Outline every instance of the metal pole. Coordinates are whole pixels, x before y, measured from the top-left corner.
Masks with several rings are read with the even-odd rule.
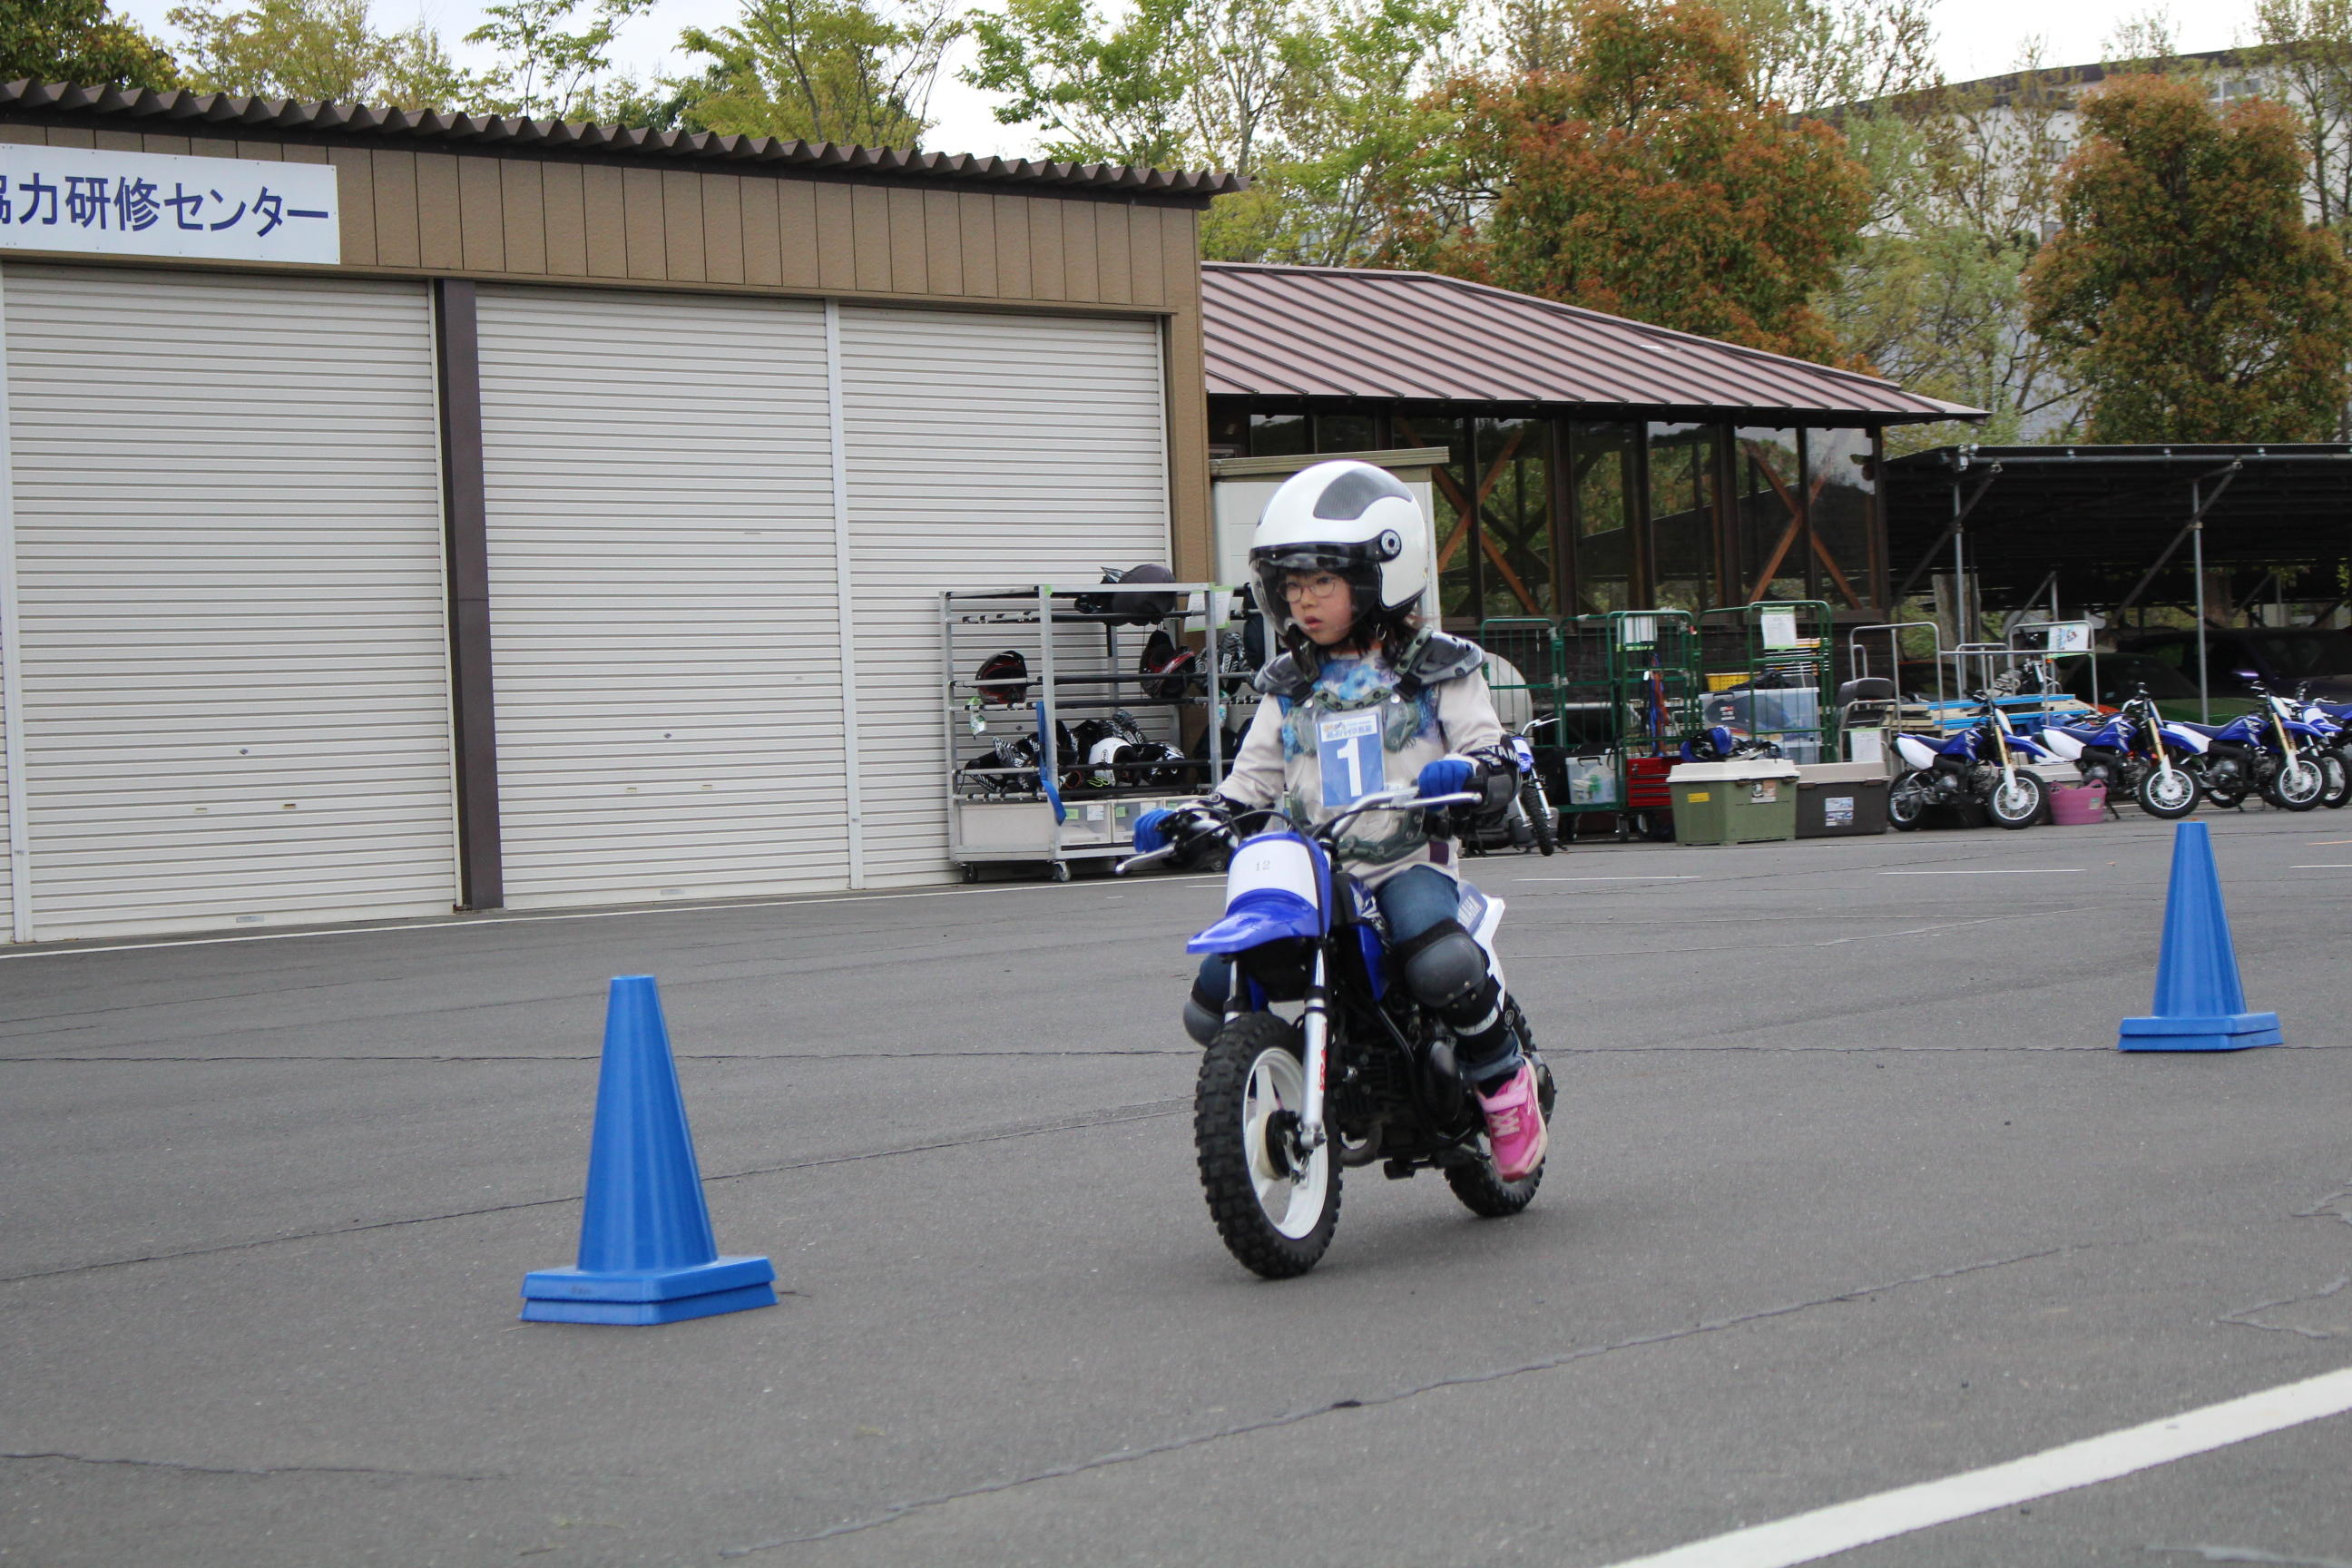
[[[1968,616],[1969,595],[1965,568],[1964,540],[1965,536],[1964,517],[1960,508],[1958,479],[1956,476],[1952,494],[1954,512],[1953,537],[1955,640],[1956,647],[1973,640]]]
[[[2201,547],[2203,516],[2199,482],[2192,481],[2192,521],[2191,524],[2192,568],[2195,578],[2195,612],[2197,619],[2199,688],[2201,723],[2210,724],[2206,616],[2206,586]]]

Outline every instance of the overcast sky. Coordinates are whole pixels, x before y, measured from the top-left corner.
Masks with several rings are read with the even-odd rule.
[[[1948,79],[1958,81],[1998,73],[2014,65],[2026,38],[2039,34],[2052,65],[2095,61],[2120,22],[2149,12],[2149,0],[1941,0],[1938,12],[1942,60]],[[621,39],[619,63],[643,76],[683,68],[675,43],[682,27],[722,26],[740,12],[741,0],[663,0],[650,14],[633,22]],[[936,151],[1024,155],[1034,151],[1024,129],[996,124],[987,98],[952,80],[960,55],[941,81],[932,106],[940,122],[928,142]],[[2246,40],[2254,0],[2173,0],[2166,6],[2184,50],[2223,48]],[[470,54],[458,40],[482,19],[474,0],[423,0],[422,14],[464,60]],[[152,30],[164,31],[163,14],[181,0],[115,0],[114,8]],[[374,0],[378,26],[403,26],[415,13],[416,0]]]

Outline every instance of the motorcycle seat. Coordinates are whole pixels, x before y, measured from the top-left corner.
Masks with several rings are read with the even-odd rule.
[[[2204,735],[2210,738],[2219,738],[2228,726],[2205,724],[2180,720],[2171,720],[2167,722],[2185,731]]]

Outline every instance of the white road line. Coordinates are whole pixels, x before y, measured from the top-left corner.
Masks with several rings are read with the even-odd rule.
[[[1955,868],[1951,869],[1911,869],[1882,870],[1878,874],[1885,876],[1942,875],[2019,875],[2040,874],[2081,874],[2082,868]]]
[[[1564,883],[1705,879],[1703,876],[1696,874],[1654,874],[1651,875],[1603,875],[1579,877],[1524,877],[1511,879],[1516,883]]]
[[[1871,1496],[1615,1564],[1612,1568],[1790,1568],[1871,1543],[2100,1482],[2352,1410],[2352,1367],[1972,1471]]]
[[[2301,869],[2338,868],[2352,869],[2352,863],[2315,863],[2293,866],[2289,868]]]
[[[677,913],[758,910],[854,902],[862,903],[905,900],[1073,889],[1066,884],[1017,884],[890,893],[869,893],[632,907],[624,909],[430,920],[418,922],[247,933],[210,938],[194,937],[100,946],[37,948],[18,952],[0,952],[0,962],[173,948],[369,934],[451,931],[494,925],[616,919]],[[1207,874],[1155,877],[1134,886],[1171,885],[1223,879]]]

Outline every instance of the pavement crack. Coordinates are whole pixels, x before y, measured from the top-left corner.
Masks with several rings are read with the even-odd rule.
[[[2216,1323],[2243,1326],[2269,1331],[2287,1332],[2308,1340],[2324,1341],[2342,1337],[2338,1331],[2308,1329],[2294,1325],[2260,1321],[2259,1315],[2280,1308],[2308,1305],[2331,1298],[2352,1285],[2352,1276],[2341,1278],[2314,1292],[2264,1302],[2218,1317]]]
[[[2328,1195],[2308,1208],[2294,1212],[2293,1217],[2333,1218],[2352,1226],[2352,1184],[2347,1184],[2342,1189]]]
[[[1445,1389],[1474,1386],[1553,1370],[1601,1356],[1712,1334],[1829,1306],[1858,1302],[1877,1295],[2075,1252],[2095,1244],[2072,1243],[2021,1254],[1973,1262],[1675,1328],[1658,1331],[1567,1351],[1526,1363],[1444,1376],[1381,1393],[1345,1397],[1291,1411],[1079,1459],[1015,1476],[886,1505],[878,1512],[814,1531],[720,1550],[720,1557],[743,1557],[800,1544],[809,1544],[879,1528],[920,1511],[1174,1453],[1232,1438],[1282,1429],[1345,1411],[1382,1408]]]
[[[164,1469],[198,1474],[265,1478],[295,1475],[345,1475],[463,1481],[504,1480],[513,1479],[505,1473],[443,1472],[413,1470],[365,1466],[325,1466],[305,1465],[249,1468],[204,1465],[187,1461],[88,1455],[61,1451],[0,1451],[0,1460],[67,1462],[79,1464]]]
[[[843,1154],[820,1156],[706,1174],[705,1184],[960,1148],[1171,1116],[1191,1110],[1192,1101],[1189,1098],[1137,1103],[957,1137]],[[469,1209],[319,1228],[212,1246],[94,1261],[0,1277],[0,1286],[142,1264],[165,1262],[266,1247],[283,1244],[532,1209],[582,1202],[576,1194]]]

